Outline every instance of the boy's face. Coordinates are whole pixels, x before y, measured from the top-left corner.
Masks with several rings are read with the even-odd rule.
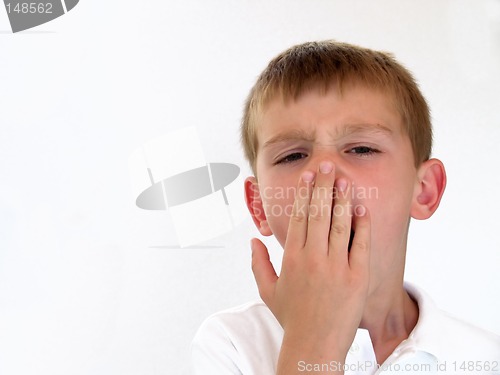
[[[307,170],[317,172],[319,163],[326,160],[334,162],[336,179],[343,177],[351,182],[353,207],[361,204],[369,209],[372,223],[372,267],[382,278],[388,271],[403,271],[408,227],[416,188],[418,184],[418,172],[415,167],[411,143],[403,128],[402,120],[389,95],[357,85],[351,85],[345,88],[341,97],[336,90],[331,89],[325,94],[313,89],[286,104],[278,97],[266,106],[258,121],[258,150],[256,164],[258,182],[253,178],[247,179],[246,188],[247,199],[258,190],[262,205],[255,200],[252,214],[262,234],[267,235],[274,234],[279,243],[284,246],[297,184],[302,173]]]

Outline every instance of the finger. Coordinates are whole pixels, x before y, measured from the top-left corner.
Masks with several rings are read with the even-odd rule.
[[[335,178],[334,164],[328,161],[325,161],[320,163],[313,190],[311,200],[309,207],[309,217],[307,233],[307,242],[308,248],[316,252],[328,253],[328,238],[330,229],[332,205],[333,205],[333,189]]]
[[[342,260],[347,263],[348,257],[348,251],[351,228],[352,217],[351,190],[350,184],[345,178],[341,178],[336,181],[335,200],[335,204],[333,208],[332,218],[329,237],[329,255],[331,255],[333,260],[338,261]]]
[[[270,260],[268,251],[265,245],[258,239],[255,238],[251,240],[252,258],[252,270],[258,287],[259,293],[262,299],[269,307],[272,303],[274,292],[274,287],[278,278],[278,277]]]
[[[298,184],[288,228],[285,248],[285,252],[295,249],[302,249],[305,244],[307,236],[307,224],[309,209],[310,198],[313,187],[313,182],[315,177],[315,173],[311,171],[306,171],[302,174]]]
[[[354,208],[354,227],[355,233],[349,256],[349,264],[351,269],[356,270],[364,274],[367,274],[369,270],[370,255],[371,237],[371,223],[368,209],[363,206],[359,205]]]

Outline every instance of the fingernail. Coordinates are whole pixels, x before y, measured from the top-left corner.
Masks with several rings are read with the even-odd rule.
[[[301,177],[304,182],[311,182],[314,178],[314,173],[310,171],[305,171],[302,175]]]
[[[337,182],[337,188],[338,188],[340,192],[342,192],[346,191],[347,187],[347,181],[344,179],[339,179]]]
[[[366,208],[362,205],[357,205],[355,208],[355,212],[358,217],[361,217],[365,215],[366,213]]]
[[[319,169],[322,174],[326,174],[330,173],[333,169],[333,165],[332,163],[327,161],[324,161],[320,163]]]

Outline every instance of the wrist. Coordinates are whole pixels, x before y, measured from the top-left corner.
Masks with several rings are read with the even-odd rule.
[[[296,332],[285,332],[280,352],[278,363],[277,375],[286,374],[300,374],[309,373],[320,374],[343,374],[343,367],[349,346],[342,345],[327,337],[315,337],[312,335],[303,335]]]

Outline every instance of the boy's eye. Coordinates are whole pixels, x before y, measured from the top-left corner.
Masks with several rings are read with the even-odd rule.
[[[293,162],[297,160],[299,160],[307,156],[304,154],[299,152],[295,152],[284,157],[277,161],[275,164],[284,164]]]
[[[347,151],[349,153],[355,154],[363,156],[367,156],[375,153],[379,153],[380,151],[377,150],[368,146],[358,146],[352,148]]]

